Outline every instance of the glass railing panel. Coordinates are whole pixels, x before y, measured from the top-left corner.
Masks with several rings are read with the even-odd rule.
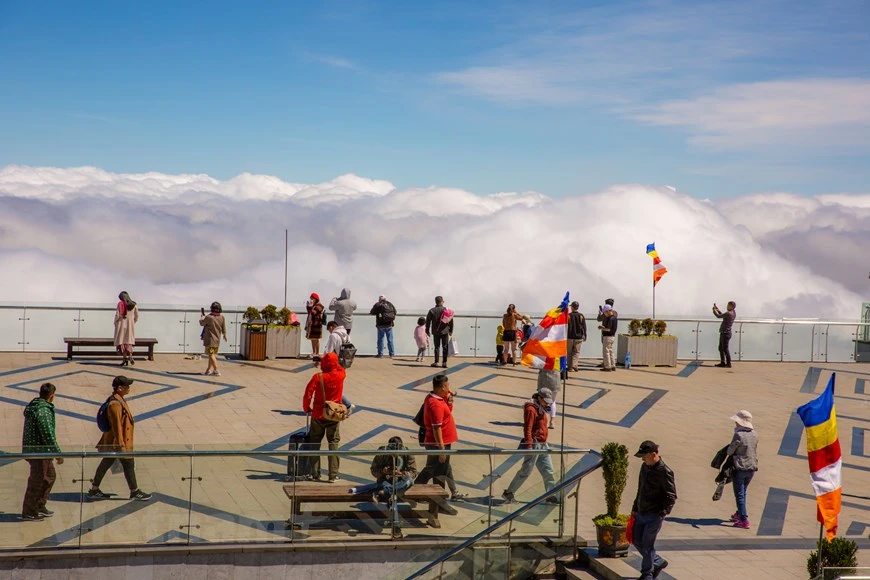
[[[144,338],[155,338],[159,341],[154,350],[166,353],[183,352],[185,326],[190,326],[183,323],[184,317],[184,312],[158,311],[146,311],[140,311],[139,320],[135,327],[136,336]]]
[[[25,327],[24,322],[24,308],[19,308],[0,308],[0,350],[11,352],[24,350],[25,345],[24,332]]]
[[[83,308],[80,312],[80,329],[79,336],[93,338],[105,338],[114,336],[114,309],[100,310],[96,310]]]
[[[184,474],[191,491],[191,504],[190,531],[191,543],[206,542],[289,542],[289,533],[284,522],[290,515],[290,502],[282,488],[286,474],[286,457],[267,455],[244,455],[222,456],[196,455],[192,463],[192,472]],[[219,450],[235,449],[241,451],[256,447],[251,445],[228,446],[220,445]],[[196,445],[197,452],[217,450],[219,446]]]
[[[823,354],[819,357],[821,361],[838,362],[854,362],[855,358],[855,342],[856,338],[861,331],[858,325],[850,325],[825,325],[822,329],[823,334],[821,337]]]
[[[803,324],[793,323],[784,325],[782,337],[782,361],[797,362],[812,361],[814,352],[815,341],[814,332],[814,326],[811,324]]]
[[[501,325],[501,318],[481,317],[469,320],[469,324],[475,325],[476,347],[476,356],[484,361],[495,361],[496,353],[496,337],[498,326]],[[539,317],[536,321],[540,321]],[[520,353],[517,357],[521,357]]]
[[[0,549],[44,548],[60,546],[67,547],[76,547],[78,543],[80,516],[80,483],[76,482],[81,471],[81,458],[66,458],[63,464],[57,464],[56,460],[51,462],[56,474],[56,479],[45,507],[54,514],[37,521],[22,520],[24,499],[31,468],[27,460],[19,458],[3,458],[10,453],[19,454],[22,449],[18,446],[3,448],[0,452],[0,466],[2,473],[0,480],[0,522],[4,523],[0,528]],[[69,448],[64,451],[77,451]]]
[[[741,352],[740,360],[759,361],[779,361],[782,350],[782,323],[766,323],[738,322],[734,325],[740,334],[735,333],[731,341],[732,357],[737,360],[733,353],[739,348]]]
[[[697,357],[697,352],[698,345],[696,344],[698,323],[691,321],[672,321],[668,320],[666,334],[676,336],[678,340],[678,359],[685,360],[695,360]],[[583,349],[589,348],[586,346],[592,344],[597,346],[600,353],[600,332],[592,333],[596,326],[592,326],[588,333],[589,338]],[[594,319],[591,322],[587,320],[587,327],[591,324],[597,324]],[[626,332],[627,330],[628,320],[626,323]]]
[[[718,349],[719,341],[719,330],[720,321],[715,319],[714,320],[701,322],[698,327],[698,360],[719,360],[719,355]],[[738,344],[733,336],[730,346],[733,359],[737,359]]]
[[[87,458],[84,465],[85,491],[82,513],[83,526],[81,544],[88,547],[139,544],[187,544],[189,532],[192,537],[196,532],[188,528],[190,499],[189,482],[181,480],[189,476],[191,465],[191,456],[164,457],[160,456],[139,456],[132,459],[137,487],[153,496],[147,501],[130,500],[130,489],[120,462],[106,463],[111,466],[100,484],[99,489],[110,497],[103,499],[90,498],[87,492],[101,462],[102,458]],[[186,446],[169,447],[163,445],[158,449],[147,446],[137,446],[135,451],[186,451],[190,448]]]
[[[44,309],[37,309],[27,308],[25,315],[26,350],[37,352],[58,352],[67,350],[63,341],[63,337],[77,337],[79,330],[79,314],[77,310]]]

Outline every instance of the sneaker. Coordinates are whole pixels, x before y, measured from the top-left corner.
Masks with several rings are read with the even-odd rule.
[[[435,362],[430,365],[432,367],[436,367],[440,366],[438,362]]]
[[[152,494],[144,492],[141,490],[137,490],[130,493],[130,499],[140,501],[147,501],[152,498]]]
[[[723,368],[727,366],[723,363],[719,363],[714,366],[716,367]]]
[[[451,496],[450,500],[452,501],[459,502],[463,502],[468,496],[468,494],[464,493],[454,492]]]
[[[21,518],[22,521],[43,521],[45,518],[45,516],[41,514],[37,514],[33,515],[22,515]]]
[[[221,376],[221,374],[220,372],[216,370],[217,371],[213,371],[212,376]]]
[[[738,512],[736,512],[730,516],[730,521],[732,522],[736,522],[741,520],[740,516]]]
[[[378,359],[384,358],[383,357],[383,355],[381,354],[379,354],[374,357]]]
[[[50,517],[54,515],[55,512],[51,510],[46,507],[42,507],[37,510],[39,514],[40,514],[46,517]]]
[[[327,483],[333,484],[340,478],[337,476],[333,476],[328,478]]]
[[[507,490],[505,490],[502,494],[502,498],[504,499],[504,503],[509,504],[514,502],[515,500],[515,495]]]
[[[609,372],[610,370],[609,368],[603,367],[599,369],[602,372]]]
[[[98,488],[94,488],[87,492],[87,498],[91,500],[98,500],[107,499],[111,497],[104,493]]]
[[[668,565],[669,564],[667,560],[663,560],[661,565],[657,566],[654,566],[653,571],[652,578],[656,578],[660,575],[661,571],[665,569]]]
[[[444,369],[448,368],[448,366],[446,362],[441,365],[441,368],[446,368]]]
[[[551,421],[548,426],[548,429],[555,429],[555,425],[554,422]]]
[[[732,365],[729,363],[728,362],[725,366],[724,364],[725,368],[732,368]]]
[[[210,376],[212,374],[210,370],[209,372],[208,370],[204,372],[201,374],[205,376]]]
[[[357,407],[355,404],[351,404],[348,408],[347,417],[351,416]]]
[[[750,522],[747,520],[739,520],[735,522],[733,527],[737,528],[746,529],[750,529]]]

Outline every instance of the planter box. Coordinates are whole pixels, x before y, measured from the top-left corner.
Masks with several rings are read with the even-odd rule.
[[[242,327],[240,353],[243,358],[254,361],[261,361],[265,360],[266,352],[266,332],[261,330],[253,330],[249,325],[245,324]]]
[[[626,526],[596,526],[599,556],[606,557],[627,557],[629,546],[626,535],[627,530]]]
[[[631,366],[668,366],[675,367],[677,362],[678,341],[676,336],[665,336],[659,337],[654,335],[646,336],[632,336],[623,334],[618,336],[617,355],[617,364],[624,365],[626,353],[631,353]]]
[[[266,332],[265,355],[268,359],[285,358],[296,358],[300,355],[301,333],[301,326],[281,326],[279,327],[269,327]]]

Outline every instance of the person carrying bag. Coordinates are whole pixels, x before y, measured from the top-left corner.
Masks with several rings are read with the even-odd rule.
[[[340,441],[340,432],[339,427],[342,420],[347,417],[347,407],[340,402],[343,394],[343,386],[347,371],[339,364],[338,355],[334,352],[327,352],[320,362],[321,371],[313,375],[306,386],[302,402],[303,410],[311,415],[311,425],[306,449],[320,449],[325,435],[330,451],[338,450]],[[328,477],[329,483],[333,483],[338,479],[339,459],[338,455],[330,455],[328,461],[329,466]],[[317,481],[321,480],[320,457],[310,457],[310,479]]]

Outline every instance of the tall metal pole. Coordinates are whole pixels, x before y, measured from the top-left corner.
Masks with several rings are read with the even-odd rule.
[[[286,309],[287,303],[287,292],[288,270],[288,229],[285,229],[285,257],[284,280],[284,306]]]
[[[655,278],[653,275],[653,279],[652,306],[652,318],[655,319],[655,292],[656,286],[655,282]]]

